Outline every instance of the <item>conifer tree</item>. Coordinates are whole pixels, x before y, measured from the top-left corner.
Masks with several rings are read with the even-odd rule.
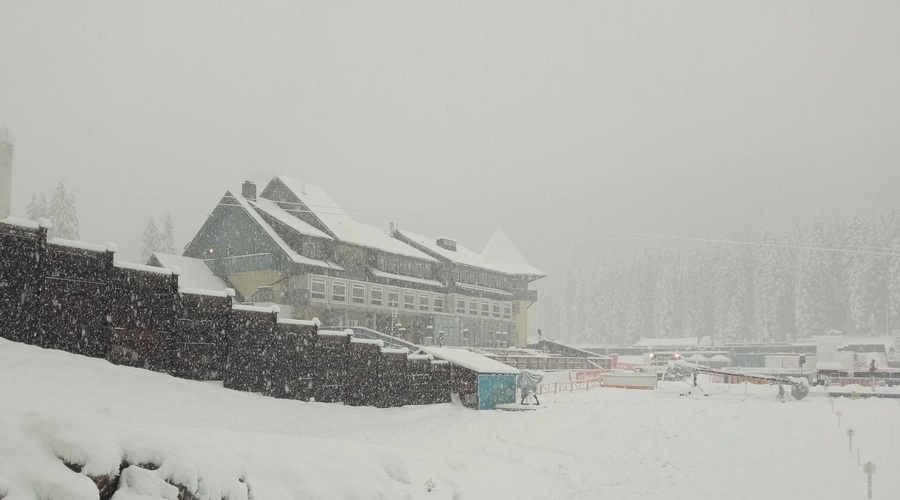
[[[49,209],[46,197],[42,191],[39,197],[33,193],[32,198],[26,209],[26,215],[29,220],[35,221],[40,218],[49,218]]]
[[[827,303],[826,292],[829,288],[830,270],[828,261],[823,250],[824,240],[823,228],[817,223],[806,242],[807,247],[799,252],[799,260],[795,293],[796,298],[795,309],[796,332],[802,338],[807,338],[813,335],[821,335],[827,327],[827,316],[826,311]]]
[[[52,223],[50,234],[53,237],[75,240],[79,239],[79,223],[77,217],[74,197],[71,193],[67,191],[64,181],[60,181],[55,191],[49,206],[49,216]]]
[[[167,213],[161,236],[161,246],[160,251],[164,253],[175,254],[175,242],[174,229],[170,213]]]
[[[141,261],[145,263],[149,260],[153,253],[159,251],[160,243],[160,235],[153,217],[151,217],[144,231],[143,238],[143,244],[141,254]]]
[[[900,236],[895,236],[892,245],[892,254],[890,260],[889,285],[890,330],[900,330]]]

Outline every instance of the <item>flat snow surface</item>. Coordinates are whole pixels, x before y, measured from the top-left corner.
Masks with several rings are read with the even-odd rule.
[[[256,499],[637,499],[863,499],[866,494],[866,477],[847,445],[846,426],[854,426],[864,462],[871,460],[878,466],[874,479],[875,498],[896,498],[900,487],[900,404],[895,400],[836,400],[833,407],[844,414],[839,428],[829,399],[815,389],[804,402],[777,403],[774,386],[750,386],[750,397],[744,400],[744,386],[715,386],[712,397],[678,395],[689,386],[672,382],[653,392],[606,389],[540,396],[543,407],[533,412],[475,411],[451,404],[384,409],[276,400],[108,363],[0,340],[0,495],[10,500],[39,498],[77,500],[97,495],[89,481],[60,465],[53,454],[88,463],[85,472],[98,473],[117,467],[120,457],[161,462],[163,467],[154,474],[132,469],[125,479],[133,499],[149,492],[170,497],[174,492],[159,480],[160,475],[192,485],[201,498],[243,498],[247,494],[235,478],[245,477]]]
[[[220,278],[214,275],[213,273],[203,260],[157,252],[153,254],[161,264],[165,268],[172,270],[176,268],[180,269],[179,282],[179,287],[186,289],[197,289],[206,290],[223,291],[227,288],[227,284]]]
[[[435,357],[469,369],[478,373],[491,374],[518,374],[520,370],[499,362],[488,357],[462,348],[440,347],[423,347],[422,351]]]

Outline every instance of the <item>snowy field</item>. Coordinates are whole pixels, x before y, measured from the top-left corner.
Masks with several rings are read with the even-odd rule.
[[[900,404],[895,400],[835,400],[834,410],[842,412],[840,429],[830,399],[815,389],[804,402],[778,403],[774,386],[752,386],[746,399],[743,386],[714,386],[709,397],[679,395],[689,386],[672,382],[653,392],[606,389],[542,396],[543,409],[533,412],[475,411],[452,405],[382,409],[276,400],[80,357],[0,340],[0,494],[4,500],[97,498],[92,482],[63,466],[56,456],[85,464],[85,473],[100,474],[118,469],[121,461],[161,465],[155,472],[130,469],[116,500],[153,498],[137,494],[156,491],[163,499],[177,494],[159,478],[184,485],[199,498],[246,498],[248,483],[252,497],[261,500],[294,499],[593,499],[597,498],[734,499],[865,499],[867,478],[848,447],[846,427],[854,426],[862,460],[875,462],[874,498],[898,498],[900,487]]]

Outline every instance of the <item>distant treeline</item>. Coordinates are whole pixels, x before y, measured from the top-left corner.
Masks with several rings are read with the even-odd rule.
[[[783,342],[839,330],[848,335],[883,335],[892,330],[900,330],[900,210],[884,216],[867,219],[859,217],[819,222],[779,235],[768,234],[756,242],[717,242],[697,248],[659,250],[637,254],[633,258],[614,261],[572,262],[569,272],[542,294],[542,323],[554,329],[553,336],[570,341],[627,345],[642,337],[687,337],[712,335],[717,342]]]

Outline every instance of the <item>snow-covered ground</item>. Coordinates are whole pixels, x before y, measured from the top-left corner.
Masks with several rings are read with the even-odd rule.
[[[130,468],[117,500],[137,499],[141,490],[172,498],[176,492],[160,478],[187,486],[201,498],[245,498],[248,484],[255,499],[578,499],[612,498],[721,499],[865,499],[867,482],[855,454],[848,451],[847,426],[854,426],[863,462],[876,462],[874,498],[898,498],[900,486],[900,405],[896,400],[835,400],[834,410],[842,412],[841,427],[832,411],[832,401],[815,389],[803,402],[778,403],[774,386],[750,386],[746,400],[743,386],[702,385],[712,396],[680,395],[689,386],[671,382],[652,392],[609,389],[541,396],[544,407],[534,412],[475,411],[451,404],[383,409],[278,400],[223,389],[215,384],[185,381],[159,374],[0,340],[0,499],[76,499],[97,497],[90,480],[65,468],[55,456],[86,464],[84,472],[96,475],[118,469],[123,458],[130,464],[155,463],[159,471]]]

